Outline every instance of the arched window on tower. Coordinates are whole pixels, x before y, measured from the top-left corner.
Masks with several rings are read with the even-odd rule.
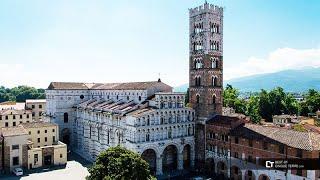
[[[196,103],[199,104],[200,102],[200,95],[196,95]]]
[[[217,86],[217,78],[213,76],[212,79],[212,86]]]
[[[215,93],[212,97],[212,104],[215,104],[216,102],[216,97]]]
[[[211,58],[211,67],[213,68],[217,68],[217,59],[215,58]]]
[[[68,113],[64,113],[64,123],[68,123]]]

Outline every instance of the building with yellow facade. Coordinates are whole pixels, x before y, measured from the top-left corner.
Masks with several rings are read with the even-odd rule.
[[[17,126],[22,123],[25,123],[32,122],[32,112],[28,110],[14,109],[3,109],[5,110],[0,110],[0,128],[5,127],[12,127]]]
[[[8,172],[17,167],[21,167],[29,169],[37,168],[45,166],[60,165],[65,165],[67,162],[67,145],[59,141],[58,132],[58,127],[56,124],[40,121],[42,122],[36,122],[22,123],[18,126],[1,128],[0,132],[1,136],[0,161],[1,161],[0,170],[2,169]]]
[[[37,121],[42,120],[43,116],[44,111],[45,113],[46,105],[46,100],[44,99],[27,99],[25,105],[25,109],[31,110],[32,112],[32,116],[33,120]]]

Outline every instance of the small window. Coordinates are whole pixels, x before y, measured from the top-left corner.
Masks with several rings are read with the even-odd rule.
[[[20,119],[24,118],[22,117],[24,116],[20,115]]]
[[[52,132],[55,132],[55,129],[52,129]]]
[[[45,130],[45,133],[47,133],[47,130]]]
[[[64,123],[68,123],[68,113],[64,113]]]
[[[40,138],[39,139],[38,137],[37,142],[40,143]]]
[[[35,107],[35,105],[32,105],[32,109],[36,108]]]
[[[53,136],[53,144],[55,141],[55,136]]]
[[[302,155],[303,153],[301,149],[297,149],[296,156],[297,157],[302,158]]]
[[[63,158],[63,156],[64,155],[60,154],[60,158]]]
[[[16,126],[16,122],[13,122],[13,126]]]
[[[296,175],[301,176],[302,176],[302,169],[297,169]]]
[[[200,102],[200,95],[197,95],[196,98],[196,103],[199,104]]]
[[[32,117],[36,116],[35,115],[35,112],[32,112]]]
[[[13,115],[13,119],[16,119],[16,117],[17,116]]]
[[[235,144],[239,144],[239,138],[237,137],[235,137]]]
[[[39,109],[42,109],[42,105],[39,105]]]
[[[45,137],[45,142],[47,142],[47,137]]]
[[[253,147],[253,142],[250,138],[249,142],[249,146],[252,147]]]
[[[268,143],[267,142],[263,142],[263,148],[264,150],[268,150]]]
[[[14,150],[19,149],[19,145],[12,145],[12,150]]]
[[[2,120],[2,116],[0,116],[0,120]]]
[[[234,158],[239,158],[239,153],[238,152],[234,152]]]
[[[5,116],[5,119],[8,120],[8,116]]]
[[[5,122],[5,127],[8,127],[8,122]]]
[[[84,99],[84,95],[80,95],[80,99]]]
[[[31,131],[29,131],[29,135],[31,135]]]
[[[40,134],[40,130],[39,131],[38,129],[37,134]]]
[[[27,118],[29,118],[29,114],[27,114]]]
[[[141,96],[138,97],[139,101],[141,101]]]
[[[12,165],[15,166],[19,165],[19,157],[13,157],[12,160]]]
[[[279,153],[284,154],[284,145],[279,145]]]

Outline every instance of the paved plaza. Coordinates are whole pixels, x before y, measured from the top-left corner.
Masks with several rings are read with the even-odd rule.
[[[84,180],[87,175],[89,175],[87,167],[91,164],[84,161],[84,160],[80,159],[80,157],[73,155],[71,155],[72,159],[68,161],[66,167],[62,167],[56,168],[56,167],[44,169],[38,169],[31,172],[27,172],[27,175],[25,172],[25,175],[21,177],[17,177],[13,175],[7,176],[0,176],[0,179],[11,180],[18,180],[16,179],[25,180]]]

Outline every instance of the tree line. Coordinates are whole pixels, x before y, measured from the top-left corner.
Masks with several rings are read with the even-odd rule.
[[[0,104],[1,102],[10,101],[21,102],[25,102],[26,99],[45,99],[45,90],[43,89],[37,89],[33,87],[25,86],[20,86],[12,88],[5,88],[4,86],[0,86]]]
[[[251,95],[247,98],[241,98],[239,90],[235,88],[228,84],[224,90],[223,95],[223,107],[230,107],[234,108],[237,113],[241,113],[251,117],[252,122],[257,123],[262,119],[271,122],[273,115],[287,114],[294,115],[308,116],[309,113],[314,113],[320,109],[320,92],[313,89],[311,89],[303,95],[304,100],[300,102],[294,98],[293,94],[285,92],[283,88],[279,87],[275,88],[270,91],[267,91],[263,89],[259,92]]]

